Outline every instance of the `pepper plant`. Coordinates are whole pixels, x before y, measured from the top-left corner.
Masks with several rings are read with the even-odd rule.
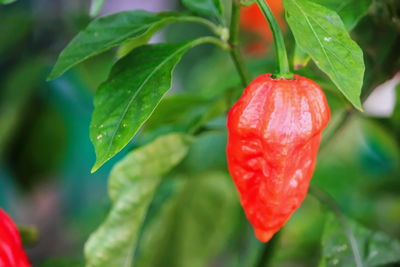
[[[108,191],[112,206],[107,216],[86,242],[84,252],[87,266],[265,266],[273,261],[285,228],[269,242],[264,244],[256,240],[250,231],[224,160],[225,152],[212,142],[225,143],[227,130],[225,124],[227,113],[249,85],[238,104],[239,113],[230,112],[230,142],[227,153],[231,172],[241,195],[241,201],[260,241],[268,241],[290,217],[305,197],[314,168],[322,130],[329,120],[330,114],[324,94],[319,87],[325,92],[332,112],[332,119],[322,139],[321,153],[332,148],[331,144],[340,142],[337,136],[354,116],[363,116],[362,102],[377,85],[398,71],[398,61],[385,65],[390,55],[376,62],[372,52],[383,48],[366,46],[366,34],[356,30],[359,23],[376,25],[365,16],[382,5],[391,4],[368,0],[283,0],[284,14],[289,30],[283,35],[269,6],[270,0],[182,0],[183,11],[154,13],[141,10],[126,11],[96,18],[70,42],[60,55],[48,79],[54,79],[83,61],[110,50],[115,50],[115,60],[107,79],[96,90],[89,134],[97,157],[91,172],[96,171],[122,150],[129,151],[111,170]],[[318,181],[311,187],[310,192],[321,204],[326,226],[321,236],[320,266],[379,266],[399,261],[400,242],[382,232],[368,229],[353,220]],[[218,74],[222,70],[217,67],[208,72],[216,77],[200,77],[206,86],[209,79],[234,81],[213,92],[207,90],[182,94],[171,92],[174,70],[186,53],[209,44],[231,57],[230,66],[235,70],[226,76]],[[239,24],[240,10],[249,5],[259,5],[274,35],[275,52],[265,55],[255,69],[251,59],[243,55]],[[182,42],[148,43],[153,36],[167,26],[171,32],[181,23],[204,27],[204,36]],[[253,148],[263,156],[255,160],[241,154]],[[263,132],[260,140],[252,137],[266,123],[275,124]],[[260,86],[276,88],[276,93],[256,94]],[[93,1],[92,14],[96,15],[104,1]],[[248,168],[258,169],[255,177],[246,177]],[[374,69],[387,68],[383,75],[373,75]],[[241,132],[242,118],[251,132]],[[291,179],[298,174],[304,175],[305,181]],[[220,139],[207,139],[211,134],[220,134]],[[260,112],[258,103],[264,103],[266,111]],[[261,73],[271,73],[255,80],[250,82]],[[387,46],[397,46],[395,37]],[[266,225],[275,225],[271,231],[265,229]],[[240,108],[241,100],[246,102],[246,108]],[[336,177],[348,181],[352,177]],[[192,67],[202,62],[192,62]],[[257,140],[259,147],[252,147]]]

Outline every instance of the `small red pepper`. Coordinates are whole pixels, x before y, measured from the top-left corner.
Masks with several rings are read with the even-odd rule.
[[[28,259],[22,247],[22,244],[20,236],[16,226],[10,217],[0,208],[0,267],[29,267],[31,266],[28,261]]]
[[[229,170],[239,192],[241,203],[248,219],[254,227],[256,236],[261,242],[267,242],[282,227],[305,198],[314,169],[322,131],[330,121],[330,112],[325,95],[318,85],[309,79],[297,75],[291,80],[281,78],[273,79],[271,74],[263,74],[256,78],[245,90],[242,96],[229,112],[227,121],[228,133],[227,155]]]

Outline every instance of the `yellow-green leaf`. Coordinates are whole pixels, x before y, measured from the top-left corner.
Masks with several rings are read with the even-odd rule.
[[[180,162],[186,154],[191,138],[183,134],[170,134],[158,138],[153,142],[133,151],[129,154],[113,168],[110,177],[110,184],[109,189],[113,204],[112,208],[106,219],[101,225],[90,237],[85,246],[86,267],[90,267],[131,266],[134,250],[140,229],[141,229],[147,210],[162,176]]]

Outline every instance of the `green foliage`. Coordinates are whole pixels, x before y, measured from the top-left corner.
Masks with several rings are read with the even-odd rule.
[[[129,266],[133,258],[133,254],[137,239],[148,208],[162,176],[180,162],[187,152],[190,139],[187,135],[181,134],[170,134],[161,137],[150,143],[138,149],[133,151],[114,167],[110,175],[109,188],[109,192],[110,196],[113,201],[113,206],[107,218],[98,229],[90,238],[85,245],[85,254],[87,262],[87,266]]]
[[[310,0],[316,3],[324,6],[338,13],[342,20],[348,31],[352,30],[356,26],[360,19],[366,15],[372,3],[372,0],[343,0],[339,2],[336,0]]]
[[[319,68],[325,72],[332,80],[338,88],[355,107],[362,110],[360,99],[361,90],[363,82],[364,70],[363,54],[361,50],[348,34],[343,23],[338,15],[334,12],[322,6],[306,0],[284,0],[286,11],[286,17],[297,43],[301,49],[311,56]]]
[[[192,55],[176,82],[176,89],[185,91],[164,96],[171,87],[172,73],[183,55],[193,46],[207,42],[217,44],[231,52],[237,42],[225,43],[227,30],[222,22],[223,10],[222,0],[182,0],[185,7],[197,14],[213,19],[217,25],[204,18],[170,13],[155,14],[144,11],[128,11],[96,19],[72,41],[62,53],[49,78],[55,78],[82,61],[118,46],[117,60],[108,78],[96,92],[90,134],[97,156],[94,171],[121,150],[142,129],[133,143],[137,148],[116,165],[111,174],[108,189],[113,205],[106,219],[88,241],[85,248],[87,266],[209,266],[256,266],[262,258],[273,266],[300,264],[313,267],[319,259],[315,252],[321,236],[324,214],[307,200],[281,233],[276,245],[283,249],[271,249],[258,242],[238,206],[235,190],[226,172],[226,113],[242,91],[240,79],[227,51],[204,53],[200,56]],[[376,31],[358,33],[355,27],[367,13],[372,0],[285,0],[288,21],[297,42],[294,59],[295,65],[306,66],[310,55],[318,66],[331,78],[332,82],[312,66],[302,69],[299,73],[319,83],[327,93],[333,117],[339,124],[349,105],[341,95],[336,93],[337,87],[353,105],[361,109],[360,95],[364,72],[363,53],[347,32],[355,28],[354,36],[357,41],[368,39],[368,49],[363,46],[367,59],[371,58],[368,88],[393,74],[381,66],[386,66],[383,54],[391,56],[386,44],[396,47],[396,37],[388,31],[390,37],[381,42],[380,50],[373,49]],[[349,119],[351,138],[341,136],[334,145],[336,149],[341,142],[345,148],[327,159],[321,153],[314,181],[331,191],[346,213],[370,219],[369,223],[375,228],[381,218],[373,218],[379,207],[374,201],[368,199],[372,190],[378,191],[375,185],[385,185],[398,166],[398,145],[388,133],[370,136],[364,133],[374,133],[373,129],[354,124],[354,120]],[[399,261],[394,251],[399,249],[399,243],[383,234],[370,231],[354,223],[350,223],[363,261],[367,267]],[[348,240],[348,236],[335,218],[329,218],[323,238],[321,266],[353,266],[355,261]],[[208,26],[220,39],[207,37],[184,43],[145,45],[154,33],[167,23],[176,21],[192,21]],[[247,61],[252,78],[273,68],[273,57]],[[384,223],[390,233],[397,232],[396,223],[387,223],[398,214],[386,215]],[[180,37],[197,36],[196,29],[189,27],[179,32]],[[98,12],[104,0],[92,0],[92,15]],[[189,149],[190,133],[197,137]],[[335,133],[337,124],[331,123],[331,131]],[[328,139],[335,134],[326,131]],[[393,120],[399,117],[396,110]],[[371,181],[375,171],[376,181]],[[246,4],[254,1],[240,1]],[[399,207],[393,204],[396,212]]]
[[[139,129],[139,128],[150,116],[160,101],[162,97],[171,87],[172,71],[184,53],[202,40],[199,40],[177,44],[162,44],[142,46],[120,61],[114,66],[107,81],[102,84],[96,93],[94,102],[95,108],[93,114],[90,131],[91,140],[95,147],[96,153],[96,162],[93,168],[93,171],[97,170],[100,166],[123,148],[133,137]]]
[[[398,132],[400,133],[400,83],[396,86],[395,90],[396,96],[396,102],[394,110],[392,115],[392,119],[393,123],[395,126]]]
[[[182,0],[182,3],[189,9],[199,14],[218,18],[223,14],[223,6],[221,0]]]
[[[240,4],[244,6],[249,6],[255,3],[256,0],[240,0]]]
[[[306,66],[309,62],[311,58],[310,57],[306,52],[297,45],[296,44],[293,56],[293,66],[295,70],[297,70],[302,68]]]
[[[92,16],[96,16],[100,13],[101,9],[103,6],[105,2],[105,0],[92,0],[90,8],[90,15]]]
[[[16,1],[17,0],[0,0],[0,4],[10,4]]]
[[[359,254],[362,266],[380,266],[400,261],[400,257],[399,253],[400,249],[400,241],[394,239],[381,232],[369,230],[353,221],[350,224],[350,230],[354,238],[352,244],[349,243],[348,235],[345,231],[343,226],[339,220],[331,213],[327,220],[322,239],[323,250],[320,265],[322,267],[336,266],[341,267],[355,266],[355,254]]]
[[[345,0],[340,2],[340,4],[335,0],[310,0],[316,3],[324,6],[338,13],[342,20],[347,30],[350,31],[355,27],[362,17],[366,15],[370,7],[372,0]],[[298,69],[307,65],[310,59],[309,55],[306,53],[296,45],[294,53],[293,62],[295,69]]]
[[[225,132],[219,132],[206,132],[198,136],[196,140],[192,145],[190,151],[187,156],[183,162],[183,166],[187,171],[191,171],[197,173],[209,171],[214,170],[226,169],[226,157],[220,156],[225,154],[227,136]],[[204,157],[205,154],[208,157]]]
[[[0,58],[3,60],[12,53],[9,52],[14,50],[20,52],[17,48],[20,43],[26,41],[27,37],[32,29],[32,18],[28,14],[28,12],[20,10],[12,12],[5,11],[9,8],[2,8],[5,10],[0,14],[1,19],[0,28]]]
[[[20,235],[22,242],[23,245],[31,245],[31,246],[38,242],[39,237],[39,233],[37,228],[32,226],[18,225],[18,231]]]
[[[156,14],[140,10],[132,10],[118,13],[98,18],[92,21],[85,30],[81,31],[69,44],[61,53],[48,79],[52,79],[56,78],[75,65],[91,57],[106,51],[116,46],[120,45],[129,40],[131,42],[136,39],[136,46],[146,43],[153,33],[167,23],[176,19],[176,14],[166,13]]]
[[[84,266],[84,262],[83,261],[68,259],[60,258],[56,258],[58,259],[49,259],[45,260],[45,262],[37,266],[40,267],[82,267]]]
[[[162,100],[158,106],[155,111],[147,121],[144,129],[147,133],[155,130],[160,127],[167,125],[174,124],[178,124],[183,126],[187,130],[188,130],[187,126],[193,118],[199,116],[202,111],[206,108],[210,101],[207,99],[196,94],[175,94],[167,96]]]
[[[233,229],[231,222],[235,217],[239,205],[233,186],[226,172],[206,172],[204,173],[178,175],[179,186],[175,193],[167,200],[162,203],[161,210],[157,210],[157,215],[148,222],[139,249],[138,258],[134,266],[141,267],[163,266],[168,267],[183,267],[187,266],[198,267],[206,266],[226,244]]]
[[[0,94],[0,155],[4,152],[7,142],[12,136],[14,130],[18,125],[22,118],[21,117],[24,112],[25,107],[28,103],[31,96],[41,80],[44,70],[44,66],[42,60],[35,58],[31,58],[21,63],[12,69],[7,80],[2,84],[3,90]],[[24,80],[20,78],[24,76]]]
[[[229,56],[223,51],[218,50],[206,58],[202,58],[202,60],[197,62],[190,70],[182,74],[183,78],[183,85],[187,91],[194,92],[201,95],[203,97],[211,98],[219,96],[226,90],[231,90],[236,87],[241,95],[242,87],[238,88],[238,84],[240,84],[240,80]],[[260,67],[261,71],[265,71],[266,68],[264,60]],[[217,69],[219,74],[220,75],[213,75]],[[219,78],[224,76],[224,79]],[[274,67],[271,63],[272,69]],[[207,76],[207,79],[203,78]]]

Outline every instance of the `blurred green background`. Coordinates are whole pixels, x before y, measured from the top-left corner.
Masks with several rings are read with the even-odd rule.
[[[73,36],[91,20],[88,14],[90,1],[34,0],[19,0],[15,3],[0,6],[0,204],[19,224],[36,226],[40,238],[26,249],[34,266],[80,266],[83,262],[83,244],[105,217],[110,207],[110,201],[107,195],[107,177],[112,166],[130,150],[164,132],[177,131],[191,119],[197,117],[222,94],[231,93],[234,100],[241,93],[237,75],[227,54],[209,46],[203,46],[192,51],[183,58],[175,73],[172,93],[161,104],[143,132],[125,150],[94,174],[89,172],[96,157],[88,136],[93,94],[98,85],[105,80],[115,57],[112,53],[107,53],[85,62],[55,81],[45,82],[46,78],[59,53]],[[225,116],[219,116],[208,122],[204,134],[200,134],[190,149],[189,155],[178,168],[179,172],[171,173],[161,186],[152,206],[166,223],[178,228],[177,223],[162,212],[159,208],[185,210],[186,214],[178,215],[195,221],[186,223],[181,232],[167,233],[156,227],[148,215],[146,227],[155,227],[153,234],[159,236],[157,243],[160,247],[154,254],[139,256],[139,262],[149,256],[153,261],[148,266],[161,266],[178,252],[195,261],[198,256],[200,265],[205,264],[201,259],[205,254],[209,266],[255,266],[263,247],[254,237],[239,205],[236,193],[227,174],[224,153],[226,141]],[[346,125],[320,153],[316,172],[312,182],[334,197],[343,212],[366,227],[384,232],[394,238],[400,238],[400,93],[397,87],[397,99],[390,113],[376,118],[373,113],[351,113]],[[364,50],[367,69],[364,92],[369,92],[378,85],[392,78],[400,68],[400,52],[399,1],[376,1],[354,31],[352,35]],[[270,261],[271,266],[317,266],[319,261],[321,237],[327,215],[325,209],[311,194],[281,232]],[[349,106],[332,91],[333,86],[312,64],[299,72],[319,81],[326,91],[333,113],[332,128]],[[175,1],[117,1],[109,0],[102,12],[107,13],[130,8],[144,8],[154,11],[183,8]],[[168,26],[155,40],[179,41],[193,38],[207,32],[204,28],[190,24]],[[273,71],[273,54],[266,59],[248,58],[248,64],[253,78],[270,67]],[[210,245],[208,249],[199,250],[195,242],[182,242],[177,251],[164,255],[172,240],[177,240],[179,235]],[[192,197],[203,198],[206,202],[185,204],[178,208],[181,188],[187,182],[186,188],[193,188]],[[203,228],[196,232],[189,227],[203,221]],[[142,251],[151,238],[143,236]],[[162,114],[171,114],[170,121],[164,121]],[[377,100],[377,105],[388,105],[388,101]],[[289,32],[286,36],[288,43],[293,43]],[[217,231],[210,235],[206,227]],[[192,179],[178,179],[179,174]],[[203,236],[212,235],[214,242]],[[205,195],[197,189],[206,188]],[[178,197],[169,196],[176,190]]]

